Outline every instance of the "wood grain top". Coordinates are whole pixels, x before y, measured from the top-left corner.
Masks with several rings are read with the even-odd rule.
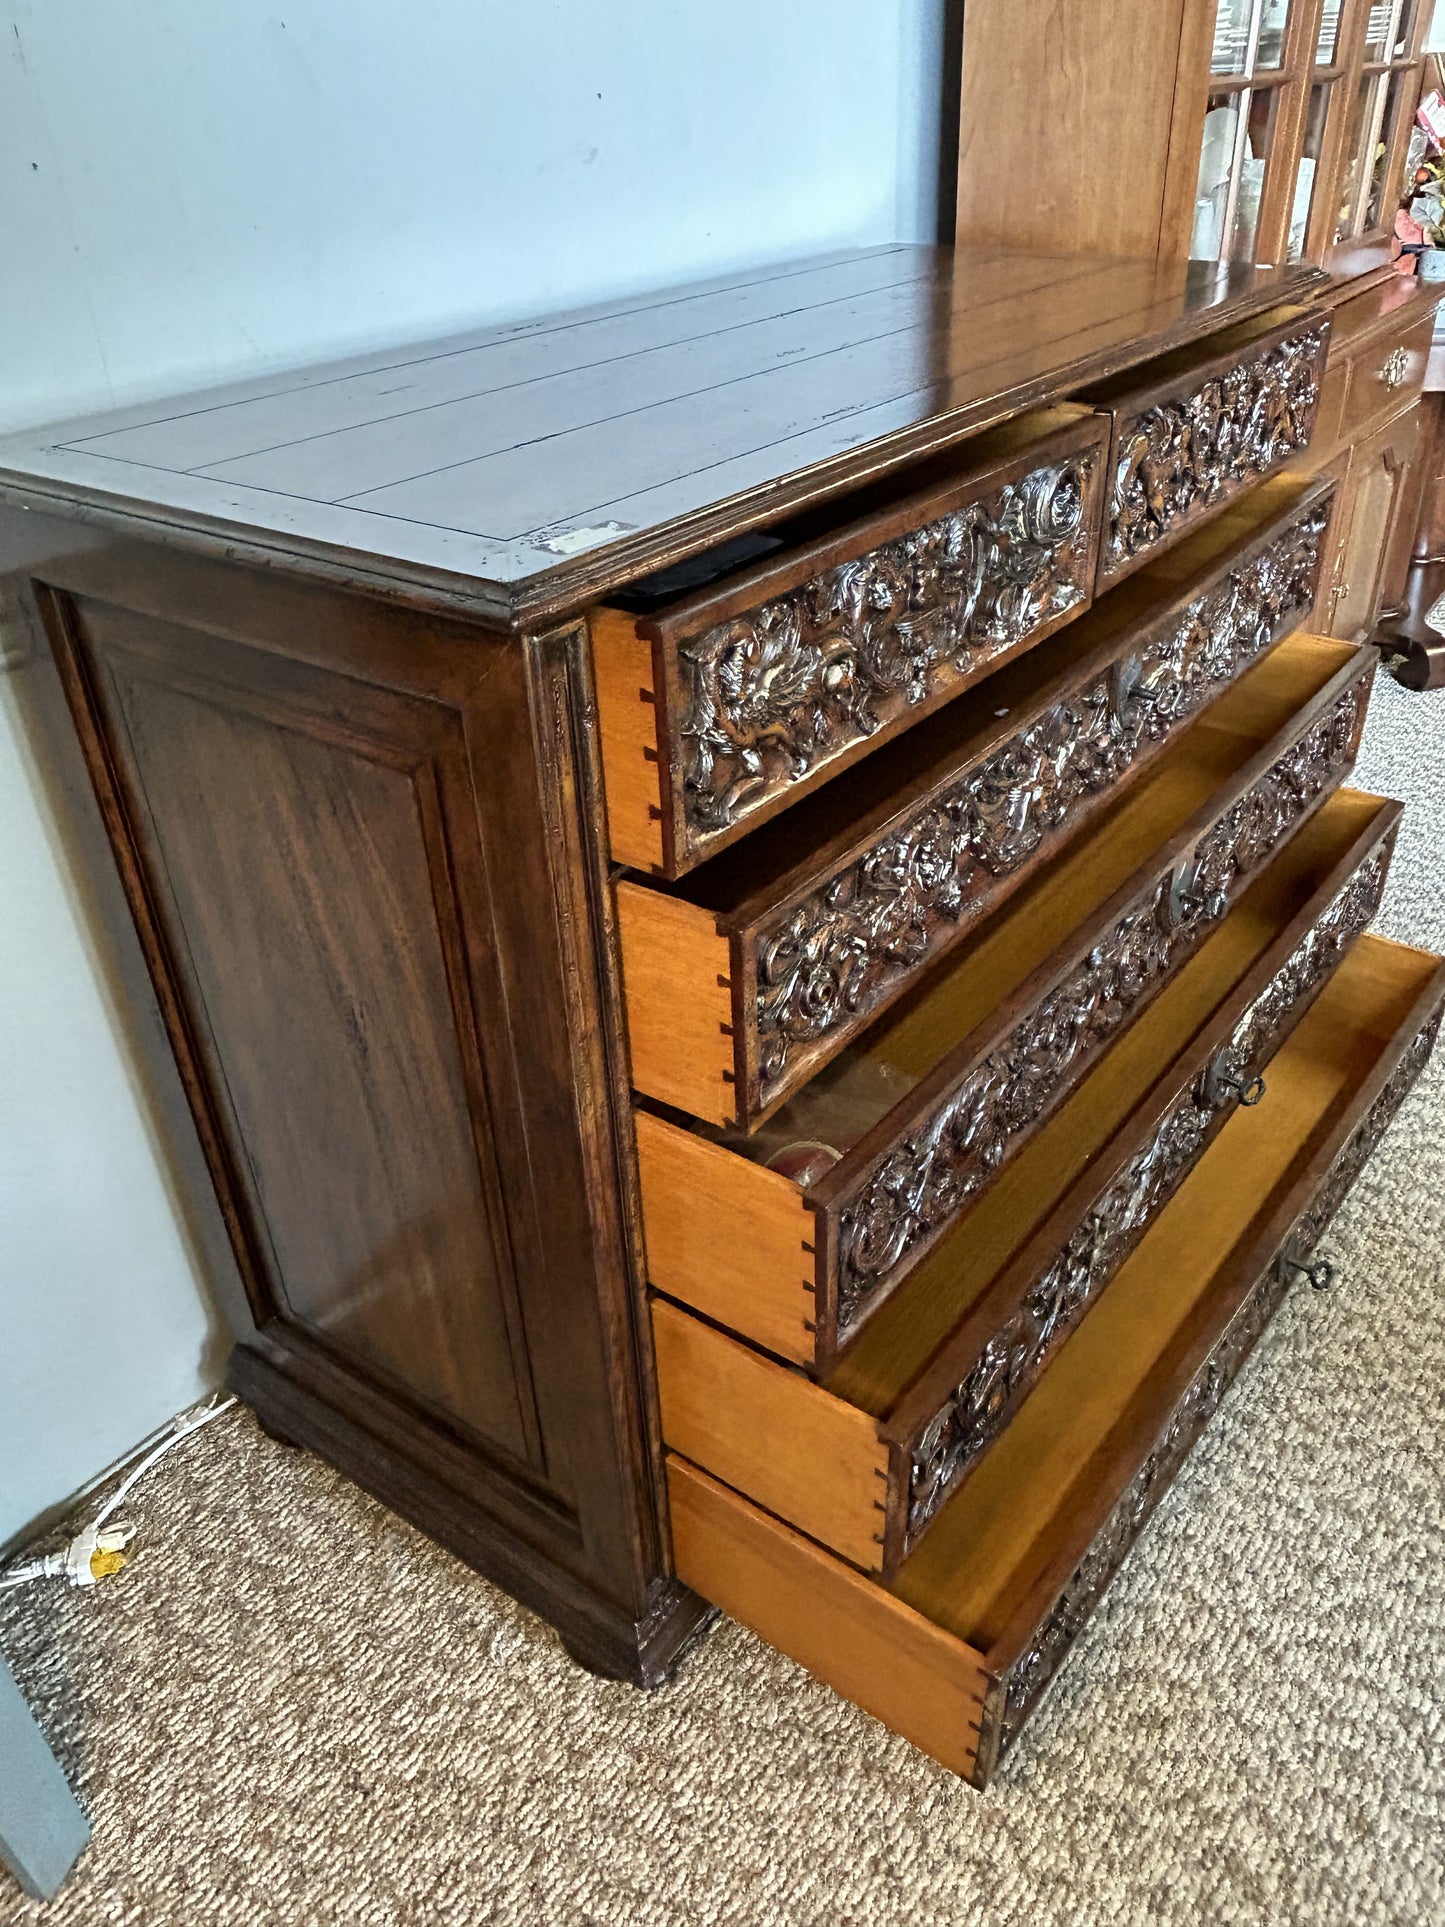
[[[561,615],[638,575],[1059,395],[1324,283],[1318,271],[890,246],[776,266],[615,303],[315,366],[0,440],[0,493],[63,498],[92,512],[119,512],[353,578],[385,579],[415,595],[464,601],[510,623]]]

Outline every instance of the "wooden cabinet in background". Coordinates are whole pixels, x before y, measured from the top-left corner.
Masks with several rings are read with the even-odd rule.
[[[1335,577],[1330,589],[1327,633],[1342,638],[1366,638],[1390,603],[1403,597],[1413,526],[1421,411],[1418,402],[1350,448],[1336,510],[1338,535],[1335,551]]]
[[[1332,337],[1308,472],[1327,474],[1340,483],[1332,570],[1314,615],[1318,628],[1339,637],[1362,638],[1407,598],[1413,528],[1425,482],[1414,457],[1437,291],[1391,270],[1393,218],[1403,186],[1431,7],[1429,0],[969,0],[963,18],[956,240],[1000,245],[1019,234],[1064,253],[1094,248],[1228,265],[1309,260],[1331,273]],[[1045,58],[1021,65],[1013,52],[1021,37]],[[1068,165],[1041,162],[1040,146]]]
[[[963,19],[956,239],[1000,245],[1027,233],[1032,243],[1071,253],[1098,248],[1231,262],[1311,260],[1344,277],[1386,267],[1420,79],[1430,0],[968,0]],[[1038,49],[1042,59],[1019,61],[1020,44]]]
[[[1330,345],[1318,412],[1316,436],[1301,470],[1337,482],[1330,555],[1313,620],[1320,632],[1351,640],[1367,639],[1380,621],[1391,619],[1406,602],[1412,543],[1430,465],[1421,426],[1424,420],[1422,394],[1438,289],[1393,275],[1356,294],[1349,285],[1334,290]]]

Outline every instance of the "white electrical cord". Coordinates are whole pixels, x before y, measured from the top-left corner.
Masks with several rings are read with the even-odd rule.
[[[0,1590],[7,1590],[45,1578],[65,1578],[74,1586],[88,1587],[125,1563],[125,1550],[137,1534],[134,1524],[123,1520],[108,1528],[106,1523],[142,1478],[174,1447],[236,1404],[236,1396],[218,1394],[205,1404],[177,1417],[168,1432],[125,1477],[94,1518],[63,1550],[0,1572]]]

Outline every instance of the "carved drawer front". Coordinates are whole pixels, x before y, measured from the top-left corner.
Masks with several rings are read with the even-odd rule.
[[[1317,595],[1332,485],[1279,480],[1159,568],[871,763],[669,895],[631,881],[617,885],[628,960],[649,949],[648,973],[665,970],[677,936],[692,935],[659,1006],[634,1012],[634,1081],[646,1093],[713,1120],[754,1121],[779,1105],[1070,838],[1254,660],[1304,619]],[[699,1056],[691,1030],[679,1032],[674,1014],[689,970],[699,972],[698,1017],[713,1013],[710,1051]]]
[[[1090,391],[1089,399],[1110,415],[1109,492],[1097,587],[1101,591],[1139,567],[1147,557],[1177,540],[1220,506],[1301,455],[1310,442],[1318,410],[1330,329],[1327,313],[1296,309],[1282,309]]]
[[[1439,1025],[1445,973],[1438,959],[1367,936],[1359,941],[1272,1062],[1274,1109],[1238,1109],[1182,1184],[984,1462],[894,1580],[887,1584],[852,1567],[674,1451],[668,1458],[670,1512],[679,1578],[978,1787],[988,1784],[1291,1285],[1326,1281],[1315,1243],[1427,1059]]]
[[[1253,884],[1232,913],[990,1192],[953,1230],[837,1368],[820,1385],[658,1297],[653,1312],[664,1442],[694,1463],[864,1569],[896,1575],[922,1535],[980,1465],[1048,1366],[1240,1103],[1270,1102],[1262,1073],[1376,912],[1400,814],[1398,805],[1347,790],[1335,795]]]
[[[610,842],[615,861],[675,878],[957,694],[1010,654],[1036,643],[1084,610],[1091,599],[1103,509],[1106,423],[1072,403],[1023,417],[959,448],[901,495],[897,483],[850,502],[847,522],[817,512],[768,537],[747,538],[715,553],[715,578],[698,578],[709,557],[637,584],[624,607],[599,608],[591,620]],[[738,553],[764,550],[738,565]]]
[[[1423,389],[1425,374],[1433,343],[1434,316],[1428,316],[1408,328],[1373,336],[1350,357],[1338,438],[1341,443],[1354,442],[1418,398]]]
[[[650,1283],[788,1360],[824,1373],[965,1208],[971,1208],[1110,1045],[1135,1020],[1267,861],[1339,783],[1353,759],[1368,697],[1375,652],[1300,635],[1281,643],[1194,723],[1120,799],[1092,837],[1071,846],[1026,883],[962,953],[756,1132],[704,1133],[641,1109],[636,1114]],[[737,965],[726,953],[712,967],[736,979]]]

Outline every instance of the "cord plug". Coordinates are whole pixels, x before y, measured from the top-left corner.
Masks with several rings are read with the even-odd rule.
[[[121,1520],[107,1526],[89,1525],[71,1541],[64,1554],[64,1575],[72,1586],[89,1587],[121,1570],[128,1561],[128,1548],[136,1536],[137,1527],[130,1520]]]

